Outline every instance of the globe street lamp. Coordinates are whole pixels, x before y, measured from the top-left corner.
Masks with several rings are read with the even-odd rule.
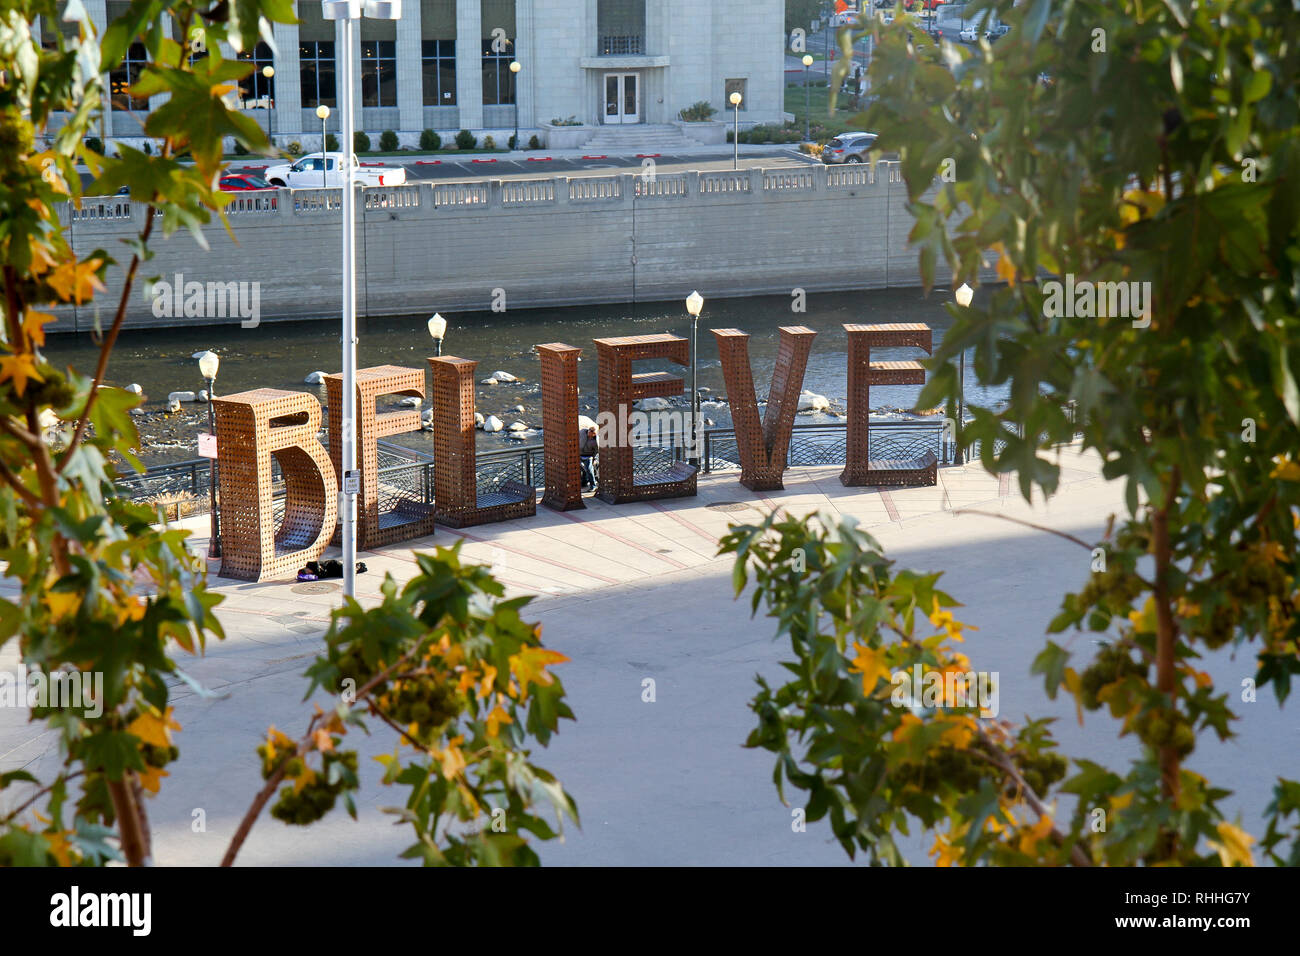
[[[439,314],[436,314],[428,320],[428,327],[429,333],[435,344],[435,356],[441,356],[442,345],[446,330],[447,324],[446,319]]]
[[[959,396],[957,430],[957,442],[954,457],[954,463],[960,465],[964,463],[961,433],[964,426],[964,381],[965,349],[963,349],[960,356],[959,373]],[[973,290],[964,282],[955,292],[955,299],[959,307],[963,309],[968,308],[973,300]]]
[[[343,397],[341,440],[342,494],[339,511],[341,516],[345,595],[355,596],[357,496],[360,492],[360,476],[357,469],[356,426],[356,268],[355,245],[356,208],[353,141],[354,112],[353,89],[354,67],[353,50],[356,22],[364,16],[374,19],[396,20],[401,18],[401,0],[322,0],[323,19],[340,21],[341,129],[343,154],[342,203],[342,325]]]
[[[262,75],[267,79],[268,127],[268,138],[272,146],[274,145],[273,134],[274,99],[271,93],[272,88],[271,81],[275,74],[274,66],[267,65],[262,70]]]
[[[804,80],[806,105],[805,110],[805,142],[811,141],[810,132],[810,99],[809,76],[809,70],[815,59],[809,54],[805,54],[802,59],[804,67]]]
[[[730,94],[729,101],[734,108],[735,120],[733,136],[734,146],[734,169],[738,170],[739,122],[739,109],[744,97],[739,91],[735,91]]]
[[[210,557],[221,557],[221,551],[217,495],[217,461],[215,457],[210,459],[209,472],[210,500],[210,540],[208,552]],[[214,385],[219,367],[219,356],[210,350],[202,353],[199,357],[199,369],[202,377],[206,380],[209,434],[215,435],[214,415],[213,411]]]
[[[699,415],[700,409],[698,385],[698,322],[704,303],[703,297],[696,290],[686,300],[686,308],[692,319],[692,338],[691,347],[692,365],[691,386],[692,396],[691,411],[691,455],[688,462],[698,470],[700,465],[700,452]]]
[[[513,90],[515,121],[515,132],[513,141],[512,150],[517,150],[519,147],[519,106],[518,75],[522,68],[519,62],[516,60],[511,62],[509,68],[514,76]]]
[[[326,122],[330,114],[330,108],[323,104],[318,106],[315,112],[317,116],[322,122],[322,145],[321,149],[322,157],[322,187],[325,188],[327,184],[326,179],[326,164],[325,157],[327,146],[327,141]]]

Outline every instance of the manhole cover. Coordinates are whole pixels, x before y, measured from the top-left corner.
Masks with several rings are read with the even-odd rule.
[[[336,584],[324,582],[308,582],[295,585],[292,589],[293,593],[306,594],[322,594],[335,592],[339,590],[340,586]]]
[[[713,504],[706,506],[706,510],[717,512],[730,513],[748,510],[752,507],[747,503],[741,502],[718,502]]]

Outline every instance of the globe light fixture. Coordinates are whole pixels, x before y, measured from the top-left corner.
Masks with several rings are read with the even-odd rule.
[[[436,314],[428,320],[428,331],[435,344],[435,356],[441,356],[442,343],[445,336],[447,325],[446,319],[439,314]]]
[[[213,457],[209,462],[210,507],[210,538],[208,554],[212,557],[221,557],[220,532],[217,496],[217,461]],[[215,435],[213,406],[214,386],[220,363],[219,356],[209,349],[200,355],[198,361],[200,373],[207,383],[207,399],[209,434]]]
[[[700,410],[698,384],[698,320],[703,308],[704,298],[695,290],[686,300],[686,308],[692,319],[691,351],[692,365],[691,385],[692,397],[691,409],[692,407],[689,463],[698,470],[700,465],[699,428],[699,416]]]

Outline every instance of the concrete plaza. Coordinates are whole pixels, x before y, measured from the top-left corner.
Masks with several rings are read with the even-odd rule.
[[[545,624],[544,641],[572,659],[557,668],[576,716],[535,760],[558,776],[579,804],[583,828],[538,849],[545,865],[832,865],[848,862],[823,820],[796,834],[772,784],[770,755],[741,746],[755,721],[747,706],[756,672],[780,680],[788,654],[768,620],[750,620],[747,601],[733,600],[729,559],[716,558],[716,540],[732,523],[756,520],[774,506],[797,514],[821,509],[856,516],[900,566],[945,573],[943,587],[966,605],[958,617],[980,628],[964,646],[974,669],[1000,672],[1001,718],[1052,716],[1064,753],[1102,761],[1121,773],[1137,751],[1132,738],[1116,739],[1117,724],[1097,713],[1079,727],[1071,700],[1048,701],[1029,669],[1064,593],[1083,586],[1091,555],[1073,542],[996,517],[1031,520],[1091,541],[1099,537],[1111,512],[1122,512],[1122,485],[1101,479],[1099,459],[1067,448],[1061,450],[1062,486],[1050,501],[1025,504],[1012,477],[990,477],[978,464],[940,469],[938,487],[911,489],[844,488],[834,468],[799,468],[786,473],[786,491],[755,494],[740,486],[735,472],[706,476],[697,498],[613,507],[588,498],[588,510],[560,515],[540,507],[536,518],[457,531],[440,527],[434,537],[363,555],[370,572],[357,580],[362,603],[372,603],[385,572],[404,582],[416,571],[411,552],[463,539],[465,557],[493,566],[511,594],[537,593],[531,616]],[[181,659],[182,668],[219,696],[204,699],[178,680],[173,688],[182,757],[148,807],[160,865],[215,865],[261,782],[255,749],[271,724],[297,737],[312,711],[301,674],[316,653],[339,593],[303,593],[292,583],[253,585],[213,578],[227,640],[211,643],[203,659]],[[392,734],[376,722],[376,737],[359,743],[364,773],[356,823],[339,808],[311,828],[289,828],[263,814],[238,859],[244,865],[388,865],[412,838],[379,809],[403,802],[403,790],[381,786],[374,754],[392,751]],[[1255,835],[1275,777],[1294,761],[1295,718],[1264,693],[1257,704],[1239,704],[1238,737],[1224,744],[1202,741],[1191,766],[1236,793],[1225,805]],[[0,770],[25,767],[41,777],[55,768],[54,735],[26,722],[25,710],[0,710]],[[1224,652],[1203,665],[1230,694],[1255,670],[1252,654]],[[931,839],[917,836],[902,843],[911,862],[925,864]],[[1078,661],[1092,656],[1091,635],[1065,635]],[[0,654],[0,668],[17,670],[16,646]],[[643,679],[656,681],[656,702],[642,702]],[[206,832],[192,830],[197,809],[204,810]],[[206,536],[206,519],[197,519],[195,546]],[[968,507],[991,515],[956,514]]]

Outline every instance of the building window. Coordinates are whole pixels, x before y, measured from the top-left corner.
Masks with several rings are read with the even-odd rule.
[[[396,47],[395,41],[362,41],[361,46],[361,87],[363,107],[397,107],[397,96]]]
[[[748,107],[747,79],[740,78],[738,79],[726,79],[725,84],[724,103],[727,109],[735,109],[731,104],[731,94],[734,92],[739,92],[743,98],[739,108],[742,112],[747,111]]]
[[[422,45],[423,79],[423,105],[428,106],[456,106],[456,77],[455,40],[423,40]]]
[[[516,103],[515,92],[515,75],[510,69],[510,65],[513,60],[514,40],[485,39],[483,43],[483,105],[508,105]]]
[[[268,78],[263,73],[264,68],[273,66],[273,56],[269,45],[260,41],[251,53],[243,51],[237,55],[239,60],[251,62],[253,66],[252,72],[239,81],[240,109],[271,109],[274,105],[274,77]]]
[[[600,55],[641,55],[645,53],[646,7],[645,0],[598,0],[597,13],[597,29]]]
[[[336,98],[334,43],[330,41],[308,41],[300,43],[299,52],[302,108],[312,109],[320,105],[325,105],[333,108],[337,105]]]
[[[148,111],[150,99],[131,94],[130,88],[139,78],[148,61],[147,51],[143,43],[131,43],[128,48],[122,64],[110,73],[111,109],[121,111]]]

